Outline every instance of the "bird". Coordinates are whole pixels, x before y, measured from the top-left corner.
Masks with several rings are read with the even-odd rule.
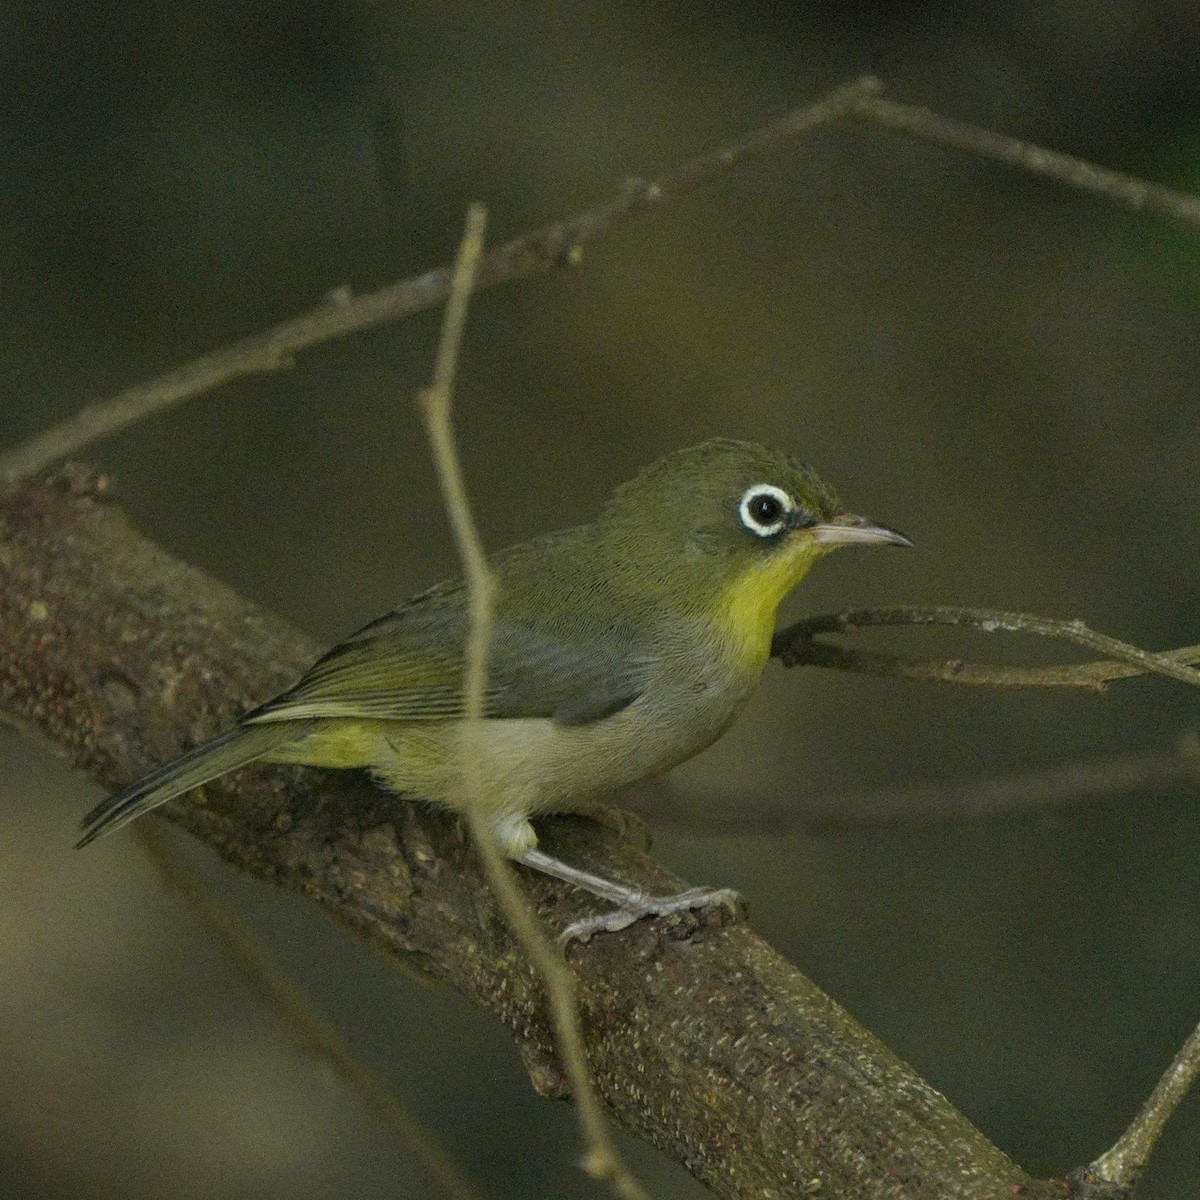
[[[464,814],[469,804],[482,805],[504,856],[584,889],[612,906],[567,931],[582,938],[624,928],[637,919],[736,900],[730,889],[697,889],[656,897],[559,860],[540,850],[532,819],[544,814],[593,811],[603,798],[656,776],[702,751],[723,735],[755,690],[768,660],[778,606],[820,557],[849,544],[913,546],[903,533],[844,510],[835,493],[808,467],[788,453],[733,439],[717,439],[669,453],[617,488],[595,521],[521,541],[490,556],[497,589],[489,646],[482,722],[471,746],[485,784],[482,796],[468,795],[463,768],[468,590],[463,578],[450,579],[413,596],[327,651],[290,688],[241,716],[237,724],[98,804],[82,820],[80,848],[184,793],[253,761],[366,770],[389,792]]]

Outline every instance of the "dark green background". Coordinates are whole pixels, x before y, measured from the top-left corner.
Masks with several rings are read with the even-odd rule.
[[[0,17],[0,432],[9,444],[97,398],[311,306],[336,285],[365,289],[447,260],[469,199],[488,202],[496,239],[569,213],[871,69],[901,98],[1184,188],[1200,185],[1199,18],[1194,4],[901,5],[170,3],[22,3]],[[747,168],[590,248],[575,274],[518,283],[477,298],[462,367],[458,414],[468,477],[491,545],[590,516],[611,487],[657,453],[715,434],[756,438],[802,453],[859,509],[911,534],[917,553],[847,553],[822,566],[787,611],[887,602],[988,604],[1074,617],[1152,648],[1200,642],[1198,233],[1012,171],[871,129],[839,127]],[[1194,787],[1000,819],[772,841],[663,833],[659,853],[690,878],[743,891],[756,926],[1034,1173],[1064,1172],[1109,1146],[1200,1015],[1200,824]],[[11,731],[0,733],[0,1193],[51,1197],[424,1196],[425,1182],[319,1068],[293,1049],[212,946],[163,895],[129,837],[74,855],[72,829],[98,792]],[[412,396],[428,376],[438,317],[429,315],[306,353],[291,372],[242,381],[145,422],[94,451],[140,525],[171,549],[330,641],[455,565]],[[1105,696],[982,693],[773,669],[751,711],[719,746],[675,775],[698,802],[754,793],[792,799],[988,776],[1165,747],[1196,726],[1197,695],[1170,681],[1124,683]],[[570,1109],[535,1098],[504,1036],[454,994],[408,981],[294,903],[215,870],[212,877],[266,934],[324,1011],[493,1197],[590,1197]],[[1147,1198],[1200,1192],[1200,1100],[1178,1112],[1145,1183]],[[698,1197],[700,1187],[648,1149],[632,1147],[637,1166],[661,1197]],[[1045,658],[1041,646],[908,637],[895,645]]]

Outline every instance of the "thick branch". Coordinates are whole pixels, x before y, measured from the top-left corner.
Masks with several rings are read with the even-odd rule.
[[[930,1087],[746,927],[708,913],[638,925],[572,949],[584,1032],[598,1090],[619,1122],[678,1159],[722,1197],[793,1197],[818,1188],[821,1196],[944,1200],[1055,1193],[1031,1181]],[[74,469],[14,495],[0,512],[0,708],[43,734],[100,782],[115,787],[228,723],[242,707],[280,687],[313,658],[319,647],[215,582],[176,561],[134,532],[95,478]],[[165,811],[250,874],[313,897],[338,919],[392,956],[416,956],[424,970],[452,983],[490,1009],[513,1032],[539,1090],[557,1096],[565,1091],[536,980],[513,943],[470,854],[450,822],[382,794],[354,775],[253,767]],[[681,885],[627,846],[608,843],[587,822],[547,822],[545,835],[557,853],[661,893]],[[587,900],[540,876],[525,883],[553,928],[578,917]]]

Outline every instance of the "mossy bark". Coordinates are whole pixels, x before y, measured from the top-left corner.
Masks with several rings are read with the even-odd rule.
[[[1062,1185],[1033,1182],[941,1096],[764,942],[741,919],[709,913],[649,922],[571,948],[588,1048],[599,1091],[619,1123],[665,1150],[723,1197],[973,1198],[1062,1194]],[[321,648],[200,572],[175,560],[133,529],[100,477],[69,467],[11,497],[0,511],[0,710],[54,744],[87,774],[113,789],[229,724],[239,711],[289,682]],[[533,1082],[545,1095],[564,1095],[538,984],[515,948],[457,827],[436,814],[396,800],[352,774],[250,767],[162,810],[245,872],[309,896],[374,945],[473,996],[502,1020],[522,1049]],[[586,820],[548,822],[544,837],[555,854],[656,890],[673,891],[681,883]],[[542,914],[556,929],[578,916],[589,902],[548,878],[527,881]]]

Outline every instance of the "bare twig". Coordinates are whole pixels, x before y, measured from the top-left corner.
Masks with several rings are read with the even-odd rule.
[[[1107,681],[1151,673],[1163,675],[1189,684],[1200,685],[1200,672],[1187,664],[1200,661],[1200,647],[1193,646],[1161,653],[1148,651],[1092,630],[1080,620],[1066,621],[1029,614],[960,607],[903,607],[855,609],[803,619],[776,633],[771,652],[787,666],[812,665],[900,678],[946,681],[997,687],[1071,686],[1100,690]],[[949,660],[908,659],[875,653],[849,651],[814,641],[815,635],[850,632],[859,628],[883,626],[935,626],[969,628],[988,633],[1001,632],[1027,633],[1069,641],[1110,655],[1113,660],[1072,666],[1037,668],[968,664],[959,659]]]
[[[828,656],[823,665],[846,665],[851,658],[882,673],[1007,685],[1032,683],[1096,687],[1107,680],[1150,671],[1191,683],[1200,682],[1200,674],[1186,665],[1196,660],[1195,648],[1156,655],[1100,635],[1078,622],[1054,622],[1024,615],[963,610],[904,609],[872,621],[868,612],[838,614],[834,624],[821,628],[819,620],[784,633],[778,650],[785,660],[801,661],[808,652]],[[750,155],[772,151],[789,139],[850,113],[921,138],[988,157],[1115,199],[1136,209],[1157,212],[1200,225],[1200,200],[998,134],[949,120],[922,109],[879,100],[874,80],[859,80],[737,144],[702,157],[655,182],[634,181],[617,198],[572,220],[551,225],[494,250],[479,266],[479,287],[576,262],[582,246],[628,215],[696,187]],[[286,367],[296,352],[337,336],[376,325],[432,306],[454,293],[449,270],[442,268],[360,298],[340,288],[326,304],[287,323],[199,359],[163,377],[80,411],[73,419],[0,457],[0,495],[36,474],[49,463],[109,435],[147,414],[241,376]],[[889,663],[888,657],[856,655],[811,642],[815,633],[844,631],[850,624],[942,624],[1035,633],[1062,638],[1112,654],[1118,661],[1065,668],[989,668],[957,663]],[[1165,1121],[1200,1068],[1200,1030],[1193,1034],[1131,1129],[1111,1150],[1077,1178],[1096,1185],[1090,1195],[1127,1195]],[[454,452],[449,420],[450,385],[455,356],[454,341],[461,333],[461,311],[456,329],[450,303],[435,383],[425,399],[436,444],[434,408],[444,407],[444,443],[437,452],[455,471],[441,474],[448,493],[457,487],[466,521],[460,530],[468,578],[471,574],[471,539],[484,572],[472,594],[472,644],[479,671],[468,670],[467,690],[476,707],[468,707],[468,726],[477,726],[484,679],[490,592],[488,575],[470,521]],[[88,690],[102,674],[93,670],[79,674],[78,695],[53,692],[53,702],[28,707],[42,721],[74,719],[64,738],[76,738],[84,761],[99,742],[94,718],[103,707]],[[472,811],[471,820],[480,851],[497,884],[499,902],[521,933],[509,896],[520,897],[484,822]],[[226,853],[255,865],[268,861],[269,853],[257,840],[238,840],[240,825],[222,825],[220,810],[206,828],[204,812],[190,815],[200,829],[218,829]],[[316,870],[297,873],[333,910],[346,903],[347,876],[343,873],[328,888]],[[14,704],[43,688],[57,688],[59,675],[31,686],[11,663],[7,689]],[[1015,1178],[1008,1164],[973,1144],[972,1153],[988,1172]],[[568,1072],[573,1068],[562,1043],[579,1030],[573,1001],[568,1008],[575,1025],[558,1021],[555,1031]],[[394,935],[386,922],[373,925],[350,905],[354,920],[383,940]],[[588,1096],[599,1114],[583,1063],[583,1088],[576,1082],[576,1098],[582,1109]],[[53,639],[48,650],[44,646],[14,662],[39,664],[53,652]],[[805,1121],[786,1145],[804,1138],[812,1095],[801,1096]],[[933,1103],[906,1080],[895,1095]],[[965,1133],[958,1125],[947,1144],[964,1155]],[[86,719],[76,719],[75,699],[94,701]],[[707,1038],[691,1047],[694,1055],[722,1043],[720,1038]],[[375,920],[378,899],[371,893],[367,907]],[[471,740],[468,736],[465,770],[471,774]],[[710,1091],[702,1089],[705,1117],[711,1104]],[[964,1173],[950,1169],[945,1178],[958,1182]],[[660,1005],[669,1001],[679,988],[658,998]],[[551,961],[564,966],[542,939]],[[111,762],[101,759],[99,770],[111,772]],[[463,306],[471,286],[468,282],[460,293]],[[730,1127],[739,1131],[753,1124],[740,1121]],[[570,1000],[570,977],[564,973],[566,995]],[[69,641],[70,621],[59,640]],[[775,1120],[778,1106],[772,1098],[771,1119]],[[777,1025],[777,1005],[768,1014]],[[637,1194],[630,1179],[627,1195]],[[901,1105],[888,1104],[888,1116]],[[875,1121],[867,1125],[873,1131],[883,1123]],[[600,1056],[610,1052],[597,1043]],[[548,981],[553,1001],[556,986]],[[639,1044],[652,1049],[652,1039]],[[67,542],[71,555],[78,548]],[[854,1154],[856,1165],[865,1156]]]
[[[968,817],[979,817],[1096,801],[1122,794],[1200,785],[1200,743],[1193,734],[1185,736],[1176,750],[1138,756],[1130,755],[1067,764],[1042,770],[982,779],[956,785],[930,785],[812,797],[800,796],[788,788],[778,794],[723,795],[719,805],[703,806],[663,780],[641,785],[627,802],[659,827],[668,826],[711,834],[776,838],[823,835],[845,829],[881,827]]]
[[[1088,1200],[1121,1200],[1132,1195],[1149,1159],[1150,1155],[1171,1115],[1200,1075],[1200,1026],[1196,1026],[1158,1083],[1135,1119],[1110,1150],[1074,1175],[1075,1194]]]
[[[307,1053],[326,1064],[339,1077],[367,1111],[377,1119],[420,1166],[439,1193],[453,1200],[478,1200],[478,1193],[467,1183],[432,1135],[390,1092],[376,1074],[359,1059],[342,1037],[315,1013],[300,990],[280,971],[266,950],[235,915],[215,897],[154,822],[139,821],[133,830],[165,887],[179,898],[192,917],[218,938],[225,953],[270,1011],[274,1013]]]
[[[453,382],[474,273],[482,254],[486,211],[476,203],[468,211],[466,227],[454,273],[432,384],[420,397],[446,506],[463,562],[468,595],[469,626],[464,687],[463,777],[468,798],[467,815],[471,834],[505,918],[545,984],[559,1053],[570,1084],[587,1147],[583,1165],[590,1174],[609,1183],[623,1200],[646,1200],[646,1194],[617,1153],[592,1081],[579,1022],[573,977],[562,955],[548,940],[501,852],[483,799],[488,785],[479,743],[483,735],[483,705],[487,687],[487,656],[491,633],[496,584],[472,515],[453,434],[451,407]]]
[[[623,219],[694,190],[750,158],[776,151],[798,137],[850,115],[920,138],[997,160],[1124,203],[1136,210],[1160,213],[1200,226],[1200,198],[1001,134],[940,116],[930,110],[880,98],[881,83],[865,76],[834,90],[815,103],[796,110],[743,139],[696,158],[654,180],[630,180],[616,198],[568,219],[548,225],[491,250],[479,267],[476,288],[483,288],[577,262],[583,246],[601,237]],[[152,380],[83,407],[70,418],[0,455],[0,495],[6,494],[53,463],[110,436],[147,415],[241,377],[289,367],[297,353],[325,341],[396,320],[444,302],[450,285],[450,268],[442,267],[357,297],[344,287],[334,289],[323,304],[279,325],[212,352]]]
[[[1012,688],[1064,687],[1103,692],[1109,682],[1146,674],[1143,669],[1132,664],[1108,660],[1052,666],[1032,667],[971,663],[958,659],[947,660],[915,658],[845,648],[815,641],[798,640],[788,645],[785,666],[801,665],[843,670],[861,674],[917,681],[946,682],[985,687]],[[1200,664],[1200,645],[1165,652],[1160,656],[1182,664]]]
[[[855,104],[854,114],[872,122],[931,142],[995,160],[1119,202],[1135,210],[1165,215],[1200,227],[1200,197],[1156,184],[996,132],[944,117],[925,108],[869,96]]]
[[[298,352],[335,338],[397,320],[445,301],[450,290],[452,268],[441,267],[357,297],[346,288],[334,289],[324,303],[288,321],[203,356],[157,378],[82,408],[68,419],[0,455],[0,495],[4,495],[54,463],[108,437],[148,415],[241,377],[289,367]],[[743,139],[722,146],[652,180],[630,180],[617,197],[577,215],[523,235],[490,251],[479,265],[475,287],[480,289],[577,262],[584,245],[601,237],[622,220],[694,190],[750,158],[774,152],[803,135],[847,115],[854,103],[881,90],[879,81],[866,76],[839,87],[811,105],[799,108]]]

